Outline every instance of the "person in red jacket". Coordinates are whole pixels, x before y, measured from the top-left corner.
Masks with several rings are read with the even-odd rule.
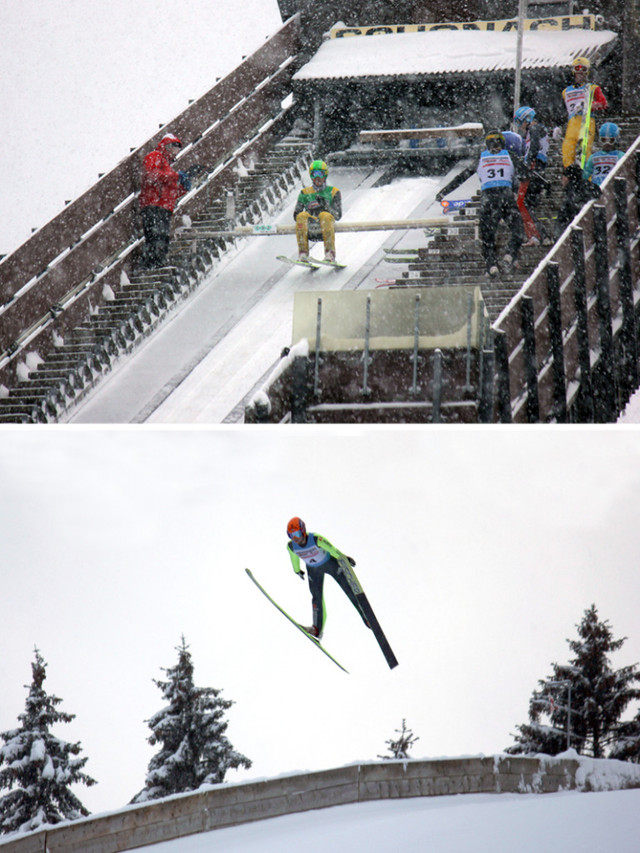
[[[172,165],[183,143],[174,135],[169,133],[162,138],[157,147],[144,158],[142,170],[140,199],[139,198],[145,243],[140,264],[140,269],[154,269],[165,265],[169,246],[171,218],[178,199],[190,189],[190,178],[183,172],[173,170]]]

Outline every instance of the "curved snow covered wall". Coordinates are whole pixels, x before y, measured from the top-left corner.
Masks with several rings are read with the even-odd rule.
[[[356,764],[319,772],[303,773],[232,785],[226,784],[153,802],[143,806],[130,806],[118,812],[81,820],[0,843],[0,853],[115,853],[218,828],[315,809],[374,800],[472,793],[547,793],[570,789],[595,790],[640,787],[640,766],[618,761],[585,759],[572,752],[562,757],[525,757],[504,755]]]

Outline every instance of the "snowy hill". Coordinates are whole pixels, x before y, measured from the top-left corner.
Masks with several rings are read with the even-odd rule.
[[[212,850],[223,850],[227,853],[297,853],[316,843],[332,853],[393,853],[399,849],[406,851],[433,851],[437,853],[538,853],[542,850],[566,853],[636,853],[638,848],[637,815],[640,808],[640,789],[589,794],[570,792],[544,795],[488,794],[389,801],[345,806],[277,818],[140,848],[151,853],[208,853]]]
[[[108,847],[113,850],[146,849],[165,853],[200,852],[216,847],[227,850],[296,851],[303,843],[302,836],[322,831],[323,843],[333,851],[375,850],[384,853],[396,850],[399,833],[407,849],[418,850],[427,838],[448,846],[435,849],[510,851],[534,849],[522,843],[542,839],[533,831],[538,823],[550,833],[544,846],[551,850],[569,826],[572,847],[562,847],[567,850],[609,849],[622,853],[635,849],[626,843],[634,837],[632,818],[640,798],[640,766],[626,762],[588,759],[570,750],[558,756],[473,756],[419,760],[396,760],[358,763],[321,772],[293,774],[235,784],[203,785],[196,791],[65,824],[37,834],[19,835],[2,847],[6,853],[31,853],[44,835],[49,853],[98,853]],[[599,847],[587,847],[596,840]]]
[[[192,298],[186,300],[171,319],[108,376],[68,417],[69,423],[241,423],[248,398],[278,363],[283,347],[291,345],[294,292],[305,290],[351,290],[377,287],[378,277],[395,274],[394,265],[386,263],[383,247],[395,245],[404,237],[406,244],[415,243],[417,233],[373,231],[340,235],[340,260],[348,266],[343,270],[320,270],[310,276],[307,270],[285,266],[275,256],[294,254],[294,238],[288,235],[244,240],[207,275]],[[374,186],[383,169],[335,167],[331,175],[344,194],[344,218],[349,221],[434,217],[440,216],[441,208],[434,195],[463,167],[459,165],[443,176],[402,178],[380,187]],[[290,224],[298,191],[296,187],[274,217],[277,224]],[[467,192],[471,179],[458,192]]]

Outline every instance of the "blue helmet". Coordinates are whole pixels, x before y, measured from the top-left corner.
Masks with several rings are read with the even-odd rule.
[[[613,122],[605,122],[600,128],[599,133],[600,139],[608,138],[611,139],[616,139],[619,137],[620,133],[619,127]]]
[[[520,106],[515,112],[514,116],[514,120],[519,124],[525,122],[530,122],[534,120],[536,114],[535,110],[531,107],[527,106]]]
[[[507,151],[515,154],[519,157],[524,157],[526,150],[525,141],[521,135],[512,131],[503,131],[502,134],[504,138]]]

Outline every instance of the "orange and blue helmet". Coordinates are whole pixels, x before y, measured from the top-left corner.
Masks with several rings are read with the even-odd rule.
[[[307,535],[305,523],[300,517],[292,517],[287,524],[287,533],[290,539],[297,541],[304,541]]]

